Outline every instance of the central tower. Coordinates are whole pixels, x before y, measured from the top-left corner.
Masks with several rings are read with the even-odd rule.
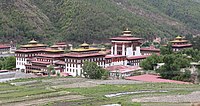
[[[131,31],[130,32],[127,28],[125,31],[123,31],[122,35],[117,37],[115,37],[110,39],[112,44],[111,51],[111,55],[118,55],[129,56],[127,57],[132,56],[139,56],[141,55],[140,51],[140,47],[142,38],[137,38],[132,36]]]

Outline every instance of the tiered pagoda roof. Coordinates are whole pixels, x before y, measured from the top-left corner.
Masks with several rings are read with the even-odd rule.
[[[80,45],[80,48],[74,49],[70,51],[75,52],[85,52],[96,51],[100,51],[101,49],[100,48],[96,48],[90,47],[90,45],[86,43],[84,43]]]
[[[132,33],[131,35],[131,30],[130,32],[127,28],[124,32],[123,30],[123,34],[121,36],[110,38],[110,40],[123,41],[135,41],[142,40],[142,38],[133,37]]]
[[[48,48],[44,50],[45,52],[52,53],[64,53],[64,50],[55,49],[49,48]]]
[[[100,56],[104,56],[106,54],[97,53],[83,54],[78,54],[72,53],[68,53],[63,56],[68,57],[78,58],[89,57],[93,57]]]
[[[34,39],[32,40],[29,42],[27,42],[29,43],[25,45],[21,45],[22,48],[29,48],[42,47],[47,47],[47,45],[45,44],[40,44],[36,41]]]
[[[102,56],[108,54],[108,53],[109,52],[104,49],[98,48],[90,47],[90,45],[86,43],[84,43],[80,45],[80,48],[75,49],[71,50],[71,52],[64,55],[66,57],[71,57],[75,58],[84,57],[89,57]]]
[[[51,47],[58,48],[60,47],[65,48],[69,46],[64,42],[61,42],[57,43],[51,46]]]
[[[178,36],[173,40],[169,42],[174,43],[187,43],[188,41],[189,40],[185,40],[183,37],[179,36]]]
[[[46,54],[40,54],[37,56],[41,57],[54,58],[58,58],[63,57],[64,51],[65,50],[61,50],[57,48],[51,46],[51,48],[47,48],[43,50],[45,53]]]
[[[45,50],[43,49],[19,49],[14,52],[17,52],[27,53],[32,52],[39,52],[37,51],[43,52]]]
[[[21,45],[21,48],[15,51],[16,52],[26,53],[35,52],[44,52],[44,49],[48,46],[44,44],[39,44],[37,41],[33,40],[29,41],[31,42],[27,42],[29,43],[25,45]]]
[[[182,36],[181,38],[181,36],[177,36],[173,41],[169,41],[172,43],[172,47],[178,48],[191,47],[192,47],[192,44],[189,44],[187,39],[186,41]]]

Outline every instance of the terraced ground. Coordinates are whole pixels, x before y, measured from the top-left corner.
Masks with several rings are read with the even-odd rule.
[[[136,81],[120,80],[92,80],[80,78],[32,78],[30,79],[20,79],[12,81],[5,83],[0,83],[0,105],[7,106],[24,106],[37,105],[44,106],[42,105],[59,106],[95,106],[106,104],[122,104],[122,106],[135,106],[146,105],[146,106],[150,105],[155,106],[153,105],[174,106],[190,106],[191,104],[190,102],[186,102],[182,101],[166,103],[164,102],[169,102],[162,100],[160,103],[157,99],[157,102],[151,101],[153,99],[148,99],[150,101],[141,103],[137,101],[135,102],[134,100],[139,100],[144,101],[148,98],[152,97],[156,98],[161,96],[165,97],[185,97],[183,96],[193,98],[193,96],[198,97],[191,92],[200,92],[200,86],[198,85],[187,84],[183,85],[164,83],[145,83]],[[111,97],[105,97],[105,95],[112,94],[116,93],[124,94],[123,95]],[[129,94],[125,92],[138,92],[136,93]],[[143,91],[153,91],[151,92],[145,92]],[[160,91],[167,91],[165,92],[158,92]],[[167,101],[170,98],[166,98]]]

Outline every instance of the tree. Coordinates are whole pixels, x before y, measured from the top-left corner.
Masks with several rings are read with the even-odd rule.
[[[54,69],[53,65],[49,65],[48,68],[48,76],[49,78],[51,73]]]
[[[3,69],[3,61],[4,60],[0,59],[0,70]]]
[[[159,62],[163,62],[165,64],[159,68],[155,71],[158,72],[162,78],[178,80],[186,81],[190,81],[191,79],[191,72],[187,70],[183,71],[183,69],[181,72],[181,69],[189,67],[191,62],[198,62],[200,59],[200,51],[196,49],[185,49],[175,53],[172,52],[171,44],[169,44],[165,47],[162,47],[161,50],[161,55],[158,57],[157,55],[153,55],[149,57],[143,61],[142,61],[140,65],[146,70],[152,70],[154,65],[155,64]]]
[[[54,69],[51,71],[52,75],[55,75],[56,73],[56,71]]]
[[[200,66],[196,66],[197,70],[196,71],[196,76],[195,74],[196,78],[195,77],[194,80],[196,79],[196,82],[199,82],[200,80]]]
[[[106,76],[106,70],[97,65],[95,62],[91,62],[85,61],[84,64],[83,69],[84,75],[86,78],[95,79],[101,79],[105,74]]]
[[[0,69],[7,70],[11,70],[16,67],[16,58],[13,56],[9,57],[1,58],[0,63]]]
[[[200,51],[198,49],[188,48],[190,49],[185,49],[177,53],[188,56],[189,57],[191,57],[191,61],[196,62],[200,61]]]
[[[186,36],[186,40],[187,38],[192,44],[194,49],[196,49],[200,50],[200,37],[199,36],[193,37],[194,36],[190,34]]]
[[[166,45],[168,46],[162,46],[160,49],[160,53],[161,55],[172,54],[173,53],[172,44],[170,43],[168,44]]]
[[[173,79],[177,80],[186,81],[191,81],[191,71],[187,70],[184,71],[186,72],[180,72],[178,76],[174,77]]]
[[[148,57],[143,61],[141,62],[140,66],[143,67],[144,70],[153,70],[155,65],[156,64],[162,62],[162,57],[155,54],[152,55]]]
[[[179,71],[182,69],[180,68],[185,68],[189,66],[190,66],[190,61],[182,55],[178,54],[168,54],[170,55],[166,55],[163,57],[163,61],[165,64],[158,69],[157,72],[160,73],[161,77],[169,79],[180,80],[187,80],[188,78],[189,75],[190,77],[190,73],[187,71],[183,72]]]
[[[57,76],[60,77],[60,72],[57,72]]]
[[[161,77],[169,79],[171,79],[176,76],[177,76],[179,70],[178,67],[174,64],[174,60],[177,58],[173,55],[165,55],[163,59],[163,61],[165,64],[158,69],[159,74],[160,72]]]
[[[13,55],[12,57],[7,57],[5,63],[6,64],[5,67],[6,65],[5,69],[10,70],[11,70],[16,67],[16,59]]]

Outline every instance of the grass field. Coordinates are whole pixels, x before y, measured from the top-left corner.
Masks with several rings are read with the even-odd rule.
[[[33,79],[20,79],[5,83],[0,83],[0,105],[10,106],[12,105],[19,106],[24,104],[28,105],[55,106],[59,105],[60,106],[66,106],[64,105],[73,106],[78,106],[76,105],[85,106],[97,106],[105,104],[122,104],[122,106],[137,106],[150,104],[148,105],[156,105],[151,103],[133,103],[131,100],[134,98],[149,97],[153,96],[166,95],[175,95],[186,94],[190,93],[194,91],[200,91],[200,85],[185,84],[181,85],[177,84],[161,83],[146,83],[126,84],[114,85],[110,84],[106,84],[102,85],[98,84],[96,86],[80,87],[69,87],[71,88],[65,87],[61,88],[61,87],[56,88],[56,86],[60,86],[63,85],[67,86],[71,84],[83,84],[80,82],[86,82],[90,81],[95,82],[95,80],[91,80],[78,78],[35,78]],[[164,90],[169,92],[140,93],[136,94],[123,95],[118,97],[114,97],[108,98],[104,95],[115,93],[125,92],[144,91],[159,91]],[[167,106],[171,106],[168,103]],[[93,85],[93,83],[90,84]]]

